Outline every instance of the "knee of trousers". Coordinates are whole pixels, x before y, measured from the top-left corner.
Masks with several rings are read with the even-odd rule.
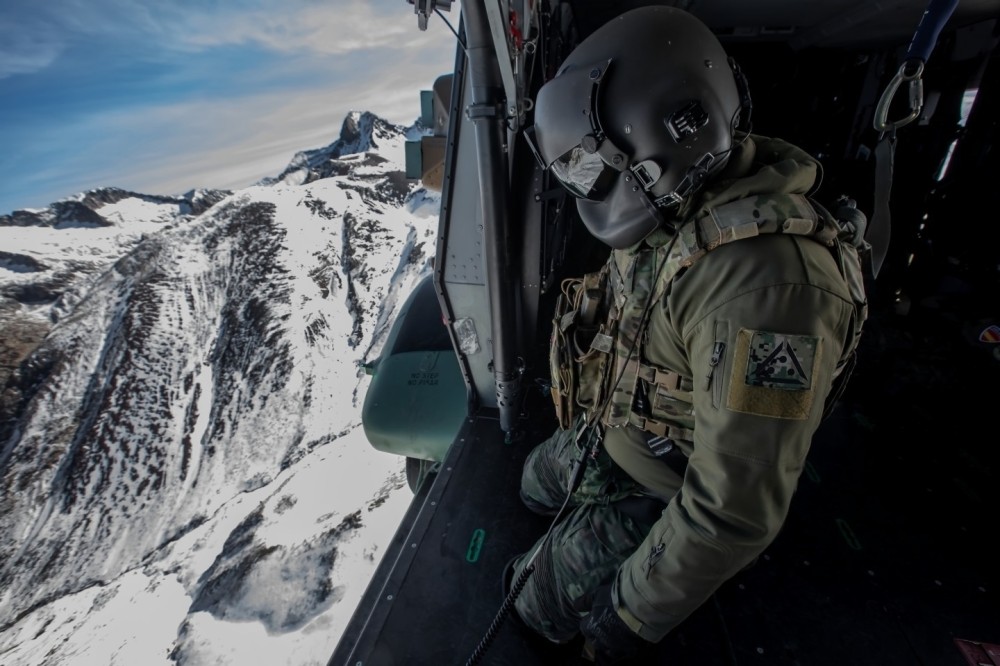
[[[520,494],[522,501],[533,511],[544,513],[558,509],[566,498],[569,475],[576,453],[573,431],[557,431],[553,436],[536,446],[527,456],[522,471]]]
[[[648,529],[613,507],[586,505],[573,510],[556,528],[535,559],[535,568],[515,604],[518,614],[524,622],[550,641],[562,643],[573,639],[578,631],[579,620],[590,611],[596,589],[612,580],[620,565],[642,542]],[[519,559],[515,566],[518,575],[525,566],[534,548]]]

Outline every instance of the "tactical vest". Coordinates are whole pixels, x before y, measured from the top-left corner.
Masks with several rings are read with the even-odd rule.
[[[601,270],[578,279],[565,280],[556,307],[550,350],[551,391],[561,428],[571,428],[581,410],[591,425],[599,421],[612,428],[629,424],[657,436],[650,440],[654,454],[666,453],[672,441],[693,441],[692,379],[646,362],[642,341],[652,307],[664,296],[671,281],[709,252],[727,243],[770,233],[794,234],[816,240],[833,252],[856,307],[852,335],[836,373],[837,381],[827,403],[827,412],[840,394],[850,373],[867,308],[858,244],[865,247],[855,229],[840,222],[822,207],[798,194],[770,194],[750,197],[724,204],[681,226],[676,234],[660,229],[637,247],[615,251]]]

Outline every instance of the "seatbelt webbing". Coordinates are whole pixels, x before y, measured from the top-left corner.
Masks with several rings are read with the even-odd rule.
[[[872,278],[877,277],[886,256],[891,234],[891,221],[890,200],[894,163],[894,155],[896,140],[894,129],[880,139],[875,149],[875,161],[874,208],[872,217],[867,230],[866,239],[871,244],[871,262]]]

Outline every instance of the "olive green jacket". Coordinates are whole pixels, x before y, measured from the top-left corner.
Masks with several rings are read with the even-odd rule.
[[[620,567],[613,592],[620,617],[642,638],[658,642],[771,543],[784,522],[839,364],[855,347],[855,303],[831,249],[808,237],[772,233],[729,243],[713,250],[675,277],[652,312],[641,351],[649,363],[675,372],[693,382],[690,408],[679,416],[680,425],[693,431],[693,441],[674,442],[689,459],[683,480],[646,445],[651,435],[629,425],[606,429],[605,445],[612,458],[638,482],[670,503],[643,543]],[[754,136],[734,155],[725,173],[690,206],[683,219],[692,220],[711,207],[756,194],[780,193],[807,194],[817,185],[821,166],[805,152],[783,141]]]

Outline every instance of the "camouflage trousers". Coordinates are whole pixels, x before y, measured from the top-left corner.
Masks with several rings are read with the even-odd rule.
[[[663,507],[644,499],[639,501],[644,510],[634,510],[641,488],[617,466],[602,448],[597,456],[589,459],[584,478],[568,504],[572,508],[553,529],[547,541],[543,538],[514,562],[514,581],[520,575],[537,549],[541,547],[534,559],[534,570],[515,603],[517,614],[530,627],[554,643],[570,642],[578,633],[580,620],[590,611],[595,593],[601,586],[611,582],[620,565],[642,542]],[[533,449],[527,458],[522,473],[521,498],[532,511],[554,516],[565,501],[573,465],[579,454],[575,439],[576,429],[560,430]]]

